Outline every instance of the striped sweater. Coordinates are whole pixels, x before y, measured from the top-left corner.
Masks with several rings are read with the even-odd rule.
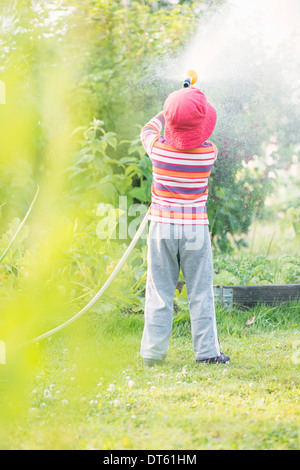
[[[164,117],[162,111],[146,124],[141,131],[141,141],[152,162],[153,166],[152,200],[148,219],[155,221],[176,224],[209,225],[206,209],[206,203],[208,195],[208,179],[217,156],[217,149],[214,143],[207,141],[198,148],[187,150],[178,150],[170,146],[160,134],[164,126]]]

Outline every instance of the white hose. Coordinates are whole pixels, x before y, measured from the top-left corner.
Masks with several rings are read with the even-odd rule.
[[[11,246],[28,217],[31,211],[37,197],[39,190],[39,186],[37,186],[37,190],[30,206],[26,214],[18,228],[11,240],[5,251],[3,253],[0,258],[0,262],[2,262],[2,261],[9,250]]]
[[[135,246],[146,226],[148,221],[149,210],[148,210],[140,226],[130,244],[126,250],[123,256],[110,276],[98,292],[85,307],[70,319],[65,322],[57,327],[41,335],[18,346],[18,348],[24,346],[28,344],[33,343],[50,336],[64,328],[77,319],[85,313],[96,303],[106,290],[114,279],[122,267],[133,250]]]

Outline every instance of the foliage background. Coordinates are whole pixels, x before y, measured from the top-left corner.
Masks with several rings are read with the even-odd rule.
[[[1,106],[0,201],[1,233],[0,248],[4,251],[28,208],[38,185],[40,192],[32,214],[21,235],[1,264],[2,307],[8,313],[17,310],[20,326],[31,317],[34,330],[23,334],[39,332],[91,298],[103,283],[121,256],[126,246],[125,240],[111,240],[111,231],[120,229],[122,223],[130,224],[140,212],[140,218],[151,201],[151,163],[140,143],[139,134],[141,126],[160,110],[168,93],[182,86],[179,79],[162,73],[185,49],[196,33],[201,18],[209,19],[222,5],[224,1],[133,1],[108,0],[16,1],[1,5],[1,61],[0,78],[6,85],[6,104]],[[267,216],[272,218],[278,209],[271,199],[277,200],[281,171],[291,168],[297,161],[297,131],[299,120],[295,105],[280,79],[280,68],[274,59],[259,67],[258,44],[253,44],[253,55],[249,58],[258,69],[252,80],[243,83],[239,80],[200,84],[218,110],[218,125],[213,136],[219,150],[219,156],[211,177],[208,210],[215,254],[233,253],[236,248],[246,248],[248,231],[252,223]],[[97,308],[108,309],[121,305],[142,309],[146,262],[145,238],[132,261]],[[287,186],[293,185],[295,196],[280,199],[282,220],[288,225],[296,227],[299,220],[296,195],[299,191],[299,179],[287,180]],[[277,277],[276,267],[266,268],[267,261],[261,260],[260,274],[227,278],[227,282],[249,282],[254,279],[269,283]],[[282,275],[282,282],[297,281],[298,267],[296,260],[289,275]],[[238,269],[227,264],[227,269],[216,259],[216,275],[223,271],[235,275]],[[127,196],[127,207],[136,204],[132,213],[126,214],[119,206],[120,196]],[[270,163],[264,156],[275,138],[276,147]],[[7,335],[14,331],[15,320],[6,323]],[[257,269],[257,262],[251,260],[243,265]],[[17,308],[11,306],[11,294],[16,297]],[[40,316],[41,306],[40,301],[48,314]],[[40,299],[32,306],[30,298]],[[18,305],[29,305],[19,311]],[[51,313],[55,304],[55,318]]]

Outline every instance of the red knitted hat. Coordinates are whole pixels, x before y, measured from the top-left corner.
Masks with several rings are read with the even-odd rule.
[[[182,150],[186,150],[199,147],[209,138],[215,128],[217,117],[214,107],[208,103],[205,96],[198,88],[192,87],[183,88],[170,94],[166,100],[163,107],[165,122],[164,136],[168,144],[177,149]]]

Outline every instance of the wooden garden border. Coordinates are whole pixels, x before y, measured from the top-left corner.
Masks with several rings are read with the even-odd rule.
[[[214,286],[214,292],[216,303],[222,303],[226,308],[230,309],[234,306],[243,306],[252,307],[259,303],[270,305],[278,305],[282,303],[300,299],[300,284],[292,284],[288,285],[270,285],[248,286],[222,286],[224,287]]]

